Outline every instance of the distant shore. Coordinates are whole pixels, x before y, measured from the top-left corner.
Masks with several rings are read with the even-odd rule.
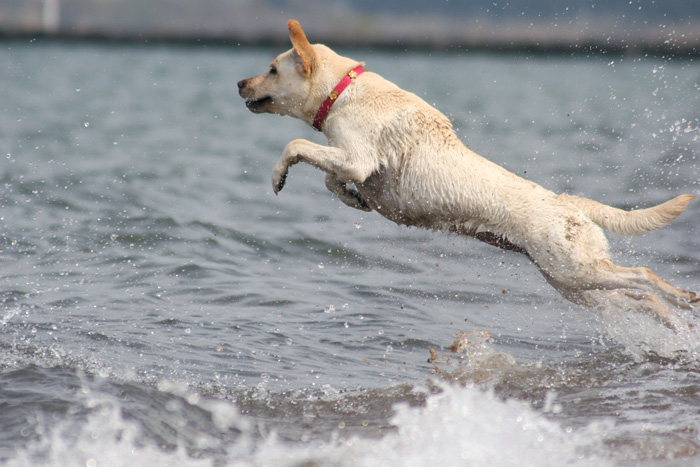
[[[600,34],[571,34],[564,31],[539,31],[509,28],[495,29],[488,34],[454,34],[442,33],[433,35],[429,33],[406,35],[398,31],[394,36],[390,33],[376,34],[349,34],[346,30],[337,34],[326,31],[307,32],[313,42],[325,43],[333,47],[358,47],[378,49],[459,52],[519,53],[561,55],[597,55],[601,54],[644,56],[689,57],[700,56],[700,23],[693,34],[680,33],[663,36],[647,32],[627,33],[615,36]],[[128,44],[167,44],[187,46],[224,47],[254,46],[263,47],[285,47],[290,44],[287,34],[270,32],[256,35],[227,31],[206,33],[171,31],[140,32],[132,31],[74,29],[51,32],[40,30],[6,30],[0,30],[0,41],[47,41]]]

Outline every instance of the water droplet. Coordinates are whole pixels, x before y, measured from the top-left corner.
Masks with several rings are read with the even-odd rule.
[[[330,304],[330,305],[325,306],[324,311],[326,313],[330,313],[335,312],[335,308],[334,305]]]
[[[191,394],[186,398],[187,402],[191,405],[196,405],[199,403],[200,399],[199,395],[195,394]]]

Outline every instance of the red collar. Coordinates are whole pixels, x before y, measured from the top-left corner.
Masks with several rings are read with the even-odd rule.
[[[341,93],[361,74],[365,71],[364,66],[363,65],[359,65],[346,74],[342,79],[335,87],[319,108],[314,118],[313,127],[319,131],[321,131],[324,123],[332,106]]]

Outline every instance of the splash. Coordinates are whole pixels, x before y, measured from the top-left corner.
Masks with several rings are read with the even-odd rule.
[[[700,320],[690,310],[676,309],[669,309],[668,319],[662,322],[655,316],[649,313],[635,300],[629,299],[626,295],[610,291],[606,296],[607,300],[600,301],[593,310],[597,317],[605,327],[608,334],[619,343],[637,360],[643,360],[654,354],[669,359],[678,359],[686,361],[700,361]]]
[[[94,411],[81,426],[74,422],[65,422],[47,433],[39,440],[30,444],[27,448],[20,451],[15,458],[8,461],[5,465],[12,467],[31,465],[53,465],[58,466],[79,465],[96,467],[105,465],[120,466],[182,465],[198,467],[211,465],[211,460],[196,460],[189,457],[184,448],[178,447],[174,452],[165,452],[153,444],[145,444],[141,441],[142,431],[138,424],[123,417],[117,401],[103,401],[93,407]]]
[[[411,407],[405,404],[397,405],[391,422],[397,431],[377,440],[354,437],[334,443],[289,446],[270,438],[250,459],[240,460],[232,465],[246,465],[251,462],[262,465],[282,465],[391,466],[422,466],[437,463],[445,465],[607,465],[609,461],[597,457],[596,452],[602,435],[611,429],[608,424],[597,424],[575,431],[548,420],[525,403],[513,400],[503,401],[492,393],[472,388],[444,384],[440,393],[429,396],[425,407]]]
[[[235,405],[225,401],[200,399],[191,395],[180,399],[167,392],[153,392],[153,407],[163,402],[161,410],[153,414],[155,421],[148,434],[143,423],[125,415],[127,401],[96,390],[85,381],[80,390],[85,416],[66,418],[56,426],[37,427],[42,436],[6,462],[8,466],[40,465],[135,466],[165,465],[200,466],[209,465],[232,466],[268,465],[287,466],[310,465],[359,466],[422,466],[438,462],[442,465],[603,465],[608,461],[597,457],[602,441],[611,428],[611,424],[599,423],[573,430],[549,419],[525,402],[514,400],[504,401],[493,392],[465,386],[437,382],[439,393],[427,388],[413,388],[418,393],[427,394],[424,406],[396,403],[390,422],[395,429],[379,437],[344,436],[336,431],[330,440],[293,443],[282,440],[273,432],[261,434],[260,426],[241,414]],[[165,427],[177,431],[173,445],[154,435],[153,428]],[[191,407],[197,407],[194,419]],[[239,434],[230,437],[231,430]]]

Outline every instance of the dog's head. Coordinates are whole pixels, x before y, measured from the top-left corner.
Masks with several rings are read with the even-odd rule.
[[[287,22],[293,48],[275,58],[271,63],[268,72],[238,82],[239,95],[246,100],[246,106],[254,113],[272,113],[292,116],[303,120],[310,124],[319,106],[340,78],[357,62],[336,54],[326,46],[319,44],[310,44],[300,24],[294,20]]]

